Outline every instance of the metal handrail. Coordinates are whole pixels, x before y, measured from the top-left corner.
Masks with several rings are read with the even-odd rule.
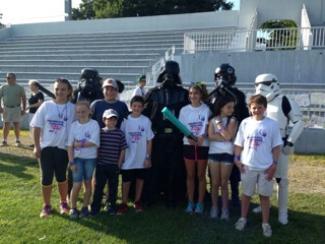
[[[325,26],[321,26],[319,27],[288,28],[260,29],[240,29],[218,30],[194,32],[186,32],[184,35],[184,53],[192,53],[204,51],[234,51],[238,50],[242,51],[259,50],[267,51],[294,49],[309,50],[315,48],[325,48]],[[234,45],[236,37],[240,41],[246,43],[238,43]],[[248,38],[239,38],[245,36]]]

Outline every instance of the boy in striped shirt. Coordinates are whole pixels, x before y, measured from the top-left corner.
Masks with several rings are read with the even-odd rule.
[[[102,118],[105,125],[105,127],[101,129],[100,136],[100,146],[98,150],[98,154],[95,178],[96,180],[93,202],[91,208],[91,214],[94,215],[99,214],[103,194],[103,190],[107,181],[108,181],[109,193],[108,205],[107,208],[109,213],[113,215],[116,213],[116,202],[118,186],[118,178],[119,170],[121,166],[125,156],[125,150],[127,146],[124,133],[116,127],[118,119],[118,114],[114,109],[109,109],[104,111]]]

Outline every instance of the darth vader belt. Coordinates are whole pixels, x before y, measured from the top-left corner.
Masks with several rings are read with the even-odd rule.
[[[165,128],[164,131],[165,134],[169,134],[173,133],[173,129],[171,128]]]

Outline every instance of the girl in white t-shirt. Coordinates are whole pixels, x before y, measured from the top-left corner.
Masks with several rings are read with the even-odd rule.
[[[199,82],[192,85],[189,90],[189,97],[191,104],[184,106],[180,111],[179,119],[192,133],[197,139],[197,141],[184,137],[183,142],[184,143],[183,150],[183,154],[186,168],[187,178],[186,182],[187,186],[188,204],[185,210],[188,214],[194,212],[198,214],[203,213],[204,208],[203,203],[206,190],[206,171],[208,155],[208,142],[207,135],[208,121],[210,114],[210,108],[202,101],[207,97],[207,93],[205,85]],[[194,200],[195,178],[198,177],[198,202],[194,205]]]
[[[52,211],[51,202],[51,197],[53,176],[55,175],[57,181],[60,198],[60,214],[69,213],[69,207],[67,203],[68,185],[66,175],[68,160],[67,147],[68,134],[71,125],[74,120],[75,106],[69,101],[72,93],[72,87],[68,80],[62,78],[55,80],[54,87],[55,99],[42,103],[33,118],[30,124],[32,131],[34,142],[34,153],[36,157],[40,159],[42,188],[43,202],[44,202],[40,217],[46,217],[50,215]]]
[[[209,154],[209,167],[211,178],[211,196],[212,204],[210,212],[210,218],[218,218],[218,202],[219,188],[221,188],[222,204],[221,219],[228,220],[229,218],[228,203],[228,182],[233,165],[233,154],[234,146],[233,142],[237,129],[237,120],[232,115],[234,111],[235,101],[234,97],[227,96],[219,99],[215,105],[215,116],[210,120],[208,132],[208,136],[210,141]]]
[[[90,119],[90,115],[91,111],[88,101],[79,101],[76,105],[76,115],[78,120],[72,123],[69,133],[68,144],[69,165],[72,171],[73,181],[73,186],[70,195],[71,206],[70,215],[71,218],[77,218],[79,215],[77,208],[77,198],[83,182],[85,190],[84,192],[83,205],[80,215],[81,217],[86,217],[90,214],[88,208],[92,192],[91,183],[94,170],[96,165],[97,151],[99,144],[99,136],[100,130],[97,121]]]

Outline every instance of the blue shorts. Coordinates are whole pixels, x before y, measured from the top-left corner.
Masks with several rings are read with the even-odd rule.
[[[234,155],[233,155],[226,153],[217,153],[215,154],[210,154],[208,155],[209,161],[209,163],[224,163],[233,164],[234,162]]]
[[[75,158],[74,160],[75,166],[76,166],[74,171],[72,172],[73,176],[73,182],[78,183],[84,181],[90,181],[92,178],[93,174],[96,164],[96,159],[91,159]]]

